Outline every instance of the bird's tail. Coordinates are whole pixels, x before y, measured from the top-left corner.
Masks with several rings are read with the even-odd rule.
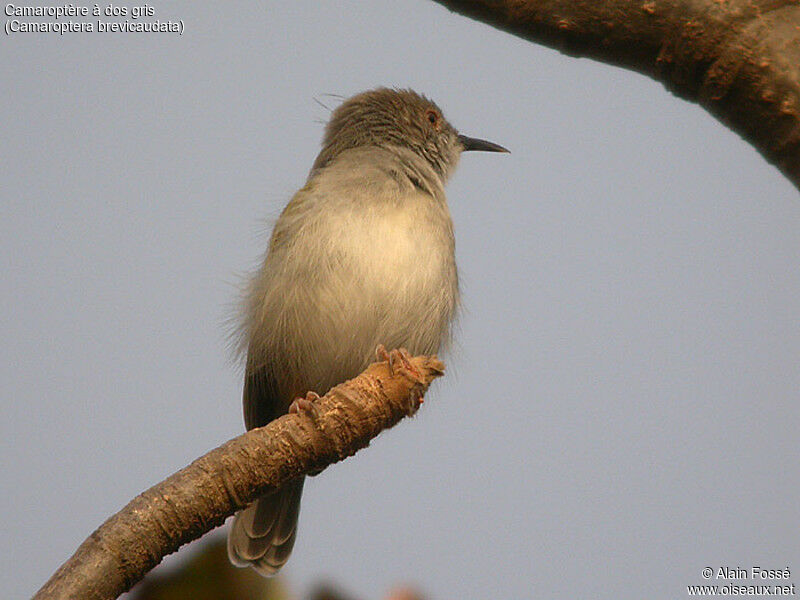
[[[262,576],[274,576],[287,561],[290,555],[295,541],[301,496],[305,477],[300,477],[275,492],[261,497],[245,509],[236,514],[228,536],[228,555],[234,565],[242,567],[252,566]]]

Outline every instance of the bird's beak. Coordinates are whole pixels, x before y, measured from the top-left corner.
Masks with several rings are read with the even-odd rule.
[[[495,143],[482,139],[469,137],[464,135],[458,135],[458,139],[462,146],[464,151],[478,151],[501,152],[509,153],[509,150]]]

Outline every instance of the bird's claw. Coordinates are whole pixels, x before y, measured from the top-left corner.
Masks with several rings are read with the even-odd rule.
[[[411,361],[412,357],[405,348],[400,348],[389,351],[381,344],[376,348],[376,356],[378,361],[387,362],[392,376],[396,374],[403,374],[417,382],[422,382],[421,374]]]
[[[316,392],[308,391],[305,397],[298,397],[290,404],[288,412],[291,414],[295,414],[308,413],[312,418],[316,418],[317,414],[317,410],[315,402],[321,398]]]

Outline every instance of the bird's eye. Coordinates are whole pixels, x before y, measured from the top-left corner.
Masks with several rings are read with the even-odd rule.
[[[426,115],[428,120],[430,124],[438,129],[440,116],[437,112],[433,110],[429,110]]]

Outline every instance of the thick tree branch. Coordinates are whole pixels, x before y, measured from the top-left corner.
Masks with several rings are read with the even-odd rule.
[[[642,72],[660,81],[677,95],[698,103],[749,141],[800,189],[800,1],[793,0],[435,0],[452,10],[532,41],[554,47],[568,54],[589,57]]]
[[[416,411],[429,384],[443,372],[443,364],[434,357],[421,356],[411,359],[412,370],[396,364],[393,373],[386,362],[374,363],[358,377],[336,387],[316,402],[314,414],[286,415],[264,427],[252,430],[228,442],[141,494],[97,529],[59,569],[36,595],[34,600],[59,599],[99,600],[116,598],[138,581],[166,555],[223,523],[225,519],[263,494],[278,488],[295,477],[320,470],[355,453],[383,430]]]

